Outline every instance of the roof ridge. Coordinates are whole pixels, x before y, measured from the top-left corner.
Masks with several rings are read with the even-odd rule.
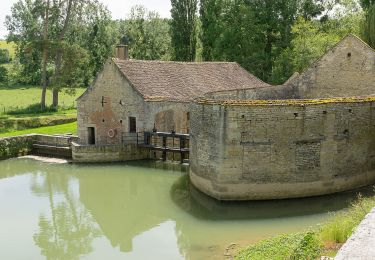
[[[143,60],[133,59],[123,60],[116,58],[112,58],[113,61],[118,62],[135,62],[154,63],[158,63],[185,64],[237,64],[237,62],[229,61],[173,61],[155,60]]]

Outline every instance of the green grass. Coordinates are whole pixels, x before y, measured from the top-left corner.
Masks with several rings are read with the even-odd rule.
[[[10,56],[13,60],[15,56],[15,54],[16,47],[15,43],[11,42],[12,43],[7,43],[6,41],[2,40],[0,40],[0,49],[8,49],[10,54]]]
[[[309,231],[309,232],[284,235],[260,241],[256,244],[250,246],[244,250],[241,251],[236,257],[237,260],[248,259],[254,260],[273,259],[277,260],[292,259],[309,259],[313,260],[319,257],[322,249],[322,245],[321,245],[317,235],[315,232]]]
[[[366,198],[359,196],[358,200],[352,204],[348,210],[343,212],[338,213],[331,216],[330,220],[322,226],[320,234],[321,236],[321,240],[328,243],[344,243],[353,233],[355,229],[369,212],[375,207],[375,196]]]
[[[5,114],[9,111],[18,110],[29,107],[40,102],[41,88],[33,86],[27,86],[29,87],[6,88],[0,88],[0,114]],[[72,108],[76,106],[75,100],[86,90],[81,88],[76,90],[76,94],[72,96],[65,93],[61,92],[59,96],[59,105],[62,107],[67,107]],[[52,91],[48,90],[47,94],[47,98],[46,102],[48,106],[52,104]]]
[[[45,127],[29,129],[25,130],[17,131],[13,131],[5,133],[0,133],[0,138],[3,137],[17,136],[21,135],[32,134],[47,134],[51,135],[56,134],[65,134],[69,133],[73,134],[77,134],[77,122],[66,124],[61,125]]]
[[[75,115],[76,117],[77,113],[77,109],[61,109],[57,111],[46,112],[40,113],[31,113],[11,114],[1,114],[0,112],[0,121],[4,119],[28,119],[32,120],[36,118],[43,119],[43,118],[56,117],[70,117]]]
[[[356,228],[364,218],[375,206],[375,196],[370,197],[366,197],[359,196],[357,200],[351,204],[349,208],[345,211],[333,214],[328,221],[314,231],[309,231],[304,233],[288,234],[260,241],[240,251],[236,256],[236,260],[255,259],[302,259],[319,259],[320,256],[329,256],[334,257],[342,244],[352,235]]]

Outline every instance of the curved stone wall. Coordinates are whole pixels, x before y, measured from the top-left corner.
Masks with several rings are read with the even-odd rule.
[[[303,197],[327,194],[348,190],[375,183],[375,107],[373,103],[374,97],[363,99],[298,100],[263,101],[201,102],[191,105],[190,176],[192,183],[199,189],[207,194],[220,200],[255,200]]]

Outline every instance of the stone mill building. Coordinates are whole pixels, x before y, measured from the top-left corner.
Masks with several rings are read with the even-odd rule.
[[[78,128],[80,143],[73,146],[73,158],[78,161],[115,161],[148,158],[151,154],[141,147],[124,143],[124,136],[145,132],[170,132],[189,134],[190,144],[190,178],[193,185],[205,193],[220,200],[274,199],[320,195],[337,192],[375,183],[375,70],[375,51],[354,35],[349,35],[302,73],[295,75],[282,86],[269,86],[234,63],[191,63],[127,60],[123,46],[118,49],[118,56],[125,59],[113,59],[106,64],[94,83],[78,100]]]

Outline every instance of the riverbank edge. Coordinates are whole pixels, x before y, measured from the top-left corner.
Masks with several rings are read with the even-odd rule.
[[[351,204],[347,211],[333,214],[326,222],[314,229],[298,233],[293,233],[285,234],[261,240],[245,248],[239,250],[235,255],[235,260],[255,259],[312,259],[336,259],[335,256],[340,257],[342,254],[340,249],[356,247],[352,250],[344,250],[351,252],[356,251],[357,246],[353,245],[353,240],[357,242],[367,238],[361,235],[367,234],[371,231],[374,236],[375,232],[375,227],[367,224],[369,216],[372,215],[372,222],[375,218],[375,194],[371,197],[365,198],[359,195],[356,201]],[[371,251],[374,255],[370,257],[375,258],[375,251]],[[375,236],[371,238],[375,241]],[[340,259],[350,259],[345,257]],[[368,255],[369,250],[365,251]],[[366,250],[364,247],[360,250]]]

